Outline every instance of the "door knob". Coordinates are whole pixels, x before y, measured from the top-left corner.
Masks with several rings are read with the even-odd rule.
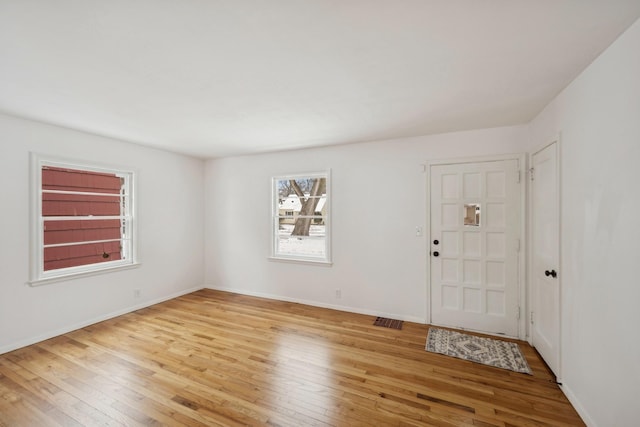
[[[438,251],[434,251],[433,254],[434,257],[438,257],[439,256],[439,252]]]
[[[545,276],[549,277],[550,276],[554,278],[558,277],[557,276],[557,272],[554,270],[548,271],[550,270],[546,270],[545,272]]]

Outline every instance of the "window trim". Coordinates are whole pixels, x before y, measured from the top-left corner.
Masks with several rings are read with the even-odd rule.
[[[331,169],[323,171],[319,171],[308,173],[285,174],[273,176],[271,180],[271,247],[269,260],[305,264],[330,266],[334,263],[332,262],[331,215]],[[325,253],[324,257],[318,257],[290,254],[277,253],[277,246],[279,219],[278,211],[279,213],[277,182],[282,180],[297,179],[303,178],[326,178],[325,207],[326,211],[325,226]]]
[[[137,208],[136,198],[137,188],[137,171],[133,169],[53,156],[31,152],[30,157],[30,196],[31,200],[30,207],[30,275],[27,283],[31,286],[35,286],[89,276],[138,267],[140,263],[138,259],[138,247]],[[42,168],[46,166],[73,169],[101,173],[111,173],[125,175],[129,194],[130,212],[130,259],[118,260],[102,263],[84,265],[44,271],[44,236],[42,210]]]

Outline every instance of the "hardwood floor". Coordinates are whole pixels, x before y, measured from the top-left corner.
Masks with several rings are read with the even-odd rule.
[[[311,426],[573,426],[584,425],[557,385],[535,350],[520,341],[520,346],[533,371],[532,377],[426,352],[424,348],[428,326],[405,322],[402,331],[373,326],[374,317],[208,290],[203,290],[79,330],[0,356],[0,426],[138,426],[233,426],[242,425]]]

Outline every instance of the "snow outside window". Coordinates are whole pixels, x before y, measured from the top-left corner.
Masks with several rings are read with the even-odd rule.
[[[273,241],[272,258],[279,259],[306,261],[324,263],[330,263],[330,232],[329,195],[330,181],[328,172],[273,177]]]

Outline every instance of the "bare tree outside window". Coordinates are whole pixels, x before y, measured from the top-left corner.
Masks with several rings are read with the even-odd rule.
[[[274,179],[275,208],[274,217],[274,252],[277,257],[297,258],[326,260],[328,251],[327,236],[327,212],[328,202],[326,174],[311,174],[307,176],[281,177]]]

